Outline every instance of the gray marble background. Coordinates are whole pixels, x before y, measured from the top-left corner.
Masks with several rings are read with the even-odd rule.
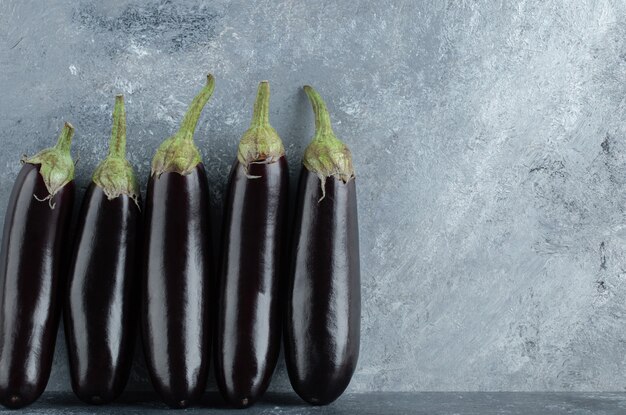
[[[493,390],[626,390],[626,101],[626,4],[619,1],[362,1],[358,2],[254,1],[36,1],[0,0],[0,217],[20,166],[18,158],[53,143],[65,119],[76,125],[74,152],[80,159],[76,177],[82,193],[97,162],[105,156],[115,93],[125,94],[128,118],[129,155],[145,186],[151,157],[160,141],[175,131],[191,98],[203,84],[207,71],[216,74],[216,92],[203,113],[196,135],[210,177],[216,224],[219,218],[223,187],[240,137],[248,125],[257,82],[267,78],[272,84],[271,121],[285,141],[294,185],[303,149],[313,133],[312,113],[300,85],[311,82],[327,100],[337,135],[351,147],[356,163],[361,230],[363,302],[361,358],[350,391]],[[49,390],[67,390],[70,384],[61,332]],[[139,352],[129,389],[150,388]],[[270,389],[290,390],[285,370],[281,362]]]

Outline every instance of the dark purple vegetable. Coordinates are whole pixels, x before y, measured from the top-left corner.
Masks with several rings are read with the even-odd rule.
[[[209,368],[211,340],[210,305],[211,291],[211,257],[209,211],[209,186],[199,152],[193,141],[193,136],[200,113],[214,91],[214,78],[209,74],[206,86],[194,99],[177,133],[163,142],[157,151],[152,163],[152,170],[148,184],[146,201],[143,264],[142,336],[147,365],[153,385],[157,392],[168,405],[175,408],[184,408],[198,400],[204,391]]]
[[[69,279],[65,307],[65,329],[72,385],[75,394],[83,401],[94,404],[108,403],[120,395],[127,382],[132,362],[137,322],[139,277],[137,270],[138,234],[140,222],[139,193],[137,182],[132,168],[126,157],[126,126],[123,96],[119,95],[116,100],[113,116],[114,121],[108,156],[98,167],[84,197],[78,220],[73,256],[70,261]]]
[[[222,396],[233,406],[243,408],[251,405],[261,397],[267,388],[276,365],[280,347],[281,329],[279,295],[279,287],[284,234],[285,230],[288,183],[288,168],[282,143],[277,133],[269,124],[269,82],[262,82],[259,86],[252,124],[239,143],[238,156],[231,169],[224,212],[224,225],[215,354],[216,380]]]
[[[10,408],[19,408],[34,402],[45,389],[50,373],[61,307],[58,290],[60,286],[63,248],[69,242],[67,236],[74,196],[74,165],[69,151],[74,128],[67,122],[56,145],[32,157],[23,159],[24,164],[13,187],[6,212],[2,245],[0,256],[0,404]]]
[[[309,86],[304,86],[315,113],[316,134],[304,154],[294,226],[292,261],[287,292],[287,311],[285,327],[285,356],[290,380],[294,389],[301,398],[314,405],[323,405],[332,402],[340,396],[349,384],[358,360],[360,328],[360,282],[357,208],[354,173],[350,150],[334,136],[326,107],[320,96]]]

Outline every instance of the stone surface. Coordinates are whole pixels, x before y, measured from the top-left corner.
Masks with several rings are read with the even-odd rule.
[[[183,413],[224,415],[234,413],[268,415],[344,414],[377,415],[534,415],[546,414],[557,415],[563,414],[574,415],[618,415],[626,412],[626,395],[622,393],[522,393],[499,392],[494,393],[474,392],[456,393],[450,392],[388,393],[377,392],[364,394],[347,394],[329,406],[313,407],[305,404],[292,394],[268,393],[263,401],[248,409],[234,411],[224,405],[217,393],[208,394],[199,406],[187,409]],[[19,414],[121,414],[128,415],[148,413],[159,414],[173,413],[152,394],[127,394],[114,404],[103,406],[88,406],[82,403],[72,393],[53,392],[45,394],[36,404],[20,410]],[[5,410],[0,408],[0,413],[15,413],[15,411]]]
[[[284,1],[163,1],[129,0],[68,2],[0,0],[0,142],[0,213],[2,217],[22,153],[31,154],[54,141],[64,119],[76,125],[74,152],[80,158],[77,181],[84,189],[95,166],[105,156],[115,93],[126,95],[130,157],[145,185],[151,158],[159,142],[175,131],[186,107],[210,70],[217,78],[215,94],[205,110],[196,134],[212,185],[214,222],[219,223],[223,188],[240,136],[248,126],[257,82],[267,78],[272,84],[272,122],[285,142],[295,187],[301,154],[314,129],[312,115],[301,85],[312,83],[327,100],[337,135],[353,149],[357,174],[361,232],[363,304],[361,359],[349,391],[492,390],[624,390],[626,383],[626,230],[624,218],[626,202],[626,103],[626,4],[618,1],[387,1],[328,2]],[[49,390],[69,390],[65,350],[60,334]],[[128,389],[150,389],[140,354]],[[290,389],[282,362],[270,388],[276,392]]]

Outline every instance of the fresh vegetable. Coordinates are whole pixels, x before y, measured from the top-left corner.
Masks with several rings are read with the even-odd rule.
[[[133,169],[126,158],[126,124],[123,95],[117,95],[113,117],[113,127],[109,147],[109,154],[97,168],[85,195],[78,220],[73,255],[70,261],[69,281],[65,307],[65,330],[73,391],[80,399],[88,403],[99,404],[110,402],[122,393],[128,379],[132,362],[137,322],[139,277],[136,257],[138,252],[138,235],[140,222],[139,191]]]
[[[160,396],[171,407],[184,408],[198,400],[204,391],[209,367],[211,332],[209,299],[211,295],[211,256],[209,212],[209,187],[200,153],[193,141],[193,136],[201,111],[214,91],[214,78],[209,74],[206,85],[193,100],[178,132],[160,145],[152,162],[152,169],[147,188],[143,254],[142,311],[141,315],[143,344],[147,365],[153,385]]]
[[[348,386],[356,366],[359,352],[360,320],[360,282],[357,210],[355,180],[351,154],[347,146],[336,138],[331,127],[329,115],[322,99],[310,86],[304,86],[315,113],[315,136],[305,151],[300,179],[293,235],[292,260],[288,287],[284,346],[289,378],[294,389],[301,398],[314,405],[328,404],[338,398]]]
[[[19,408],[34,402],[45,389],[50,373],[61,307],[59,293],[64,247],[68,242],[68,231],[74,195],[74,164],[70,154],[70,147],[74,128],[67,122],[55,146],[23,160],[23,165],[14,184],[6,212],[2,245],[0,253],[0,404],[10,408]]]
[[[269,82],[263,81],[259,86],[251,125],[240,141],[237,158],[231,168],[224,211],[224,225],[215,354],[216,377],[219,390],[228,403],[236,407],[248,407],[259,399],[267,389],[276,364],[280,347],[281,329],[279,297],[280,275],[285,232],[288,183],[288,168],[283,145],[278,135],[269,123]]]

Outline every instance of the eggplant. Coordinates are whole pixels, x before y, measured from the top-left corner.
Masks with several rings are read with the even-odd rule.
[[[269,123],[269,82],[263,81],[259,86],[251,125],[240,141],[237,158],[232,166],[227,188],[227,195],[224,208],[224,224],[219,292],[219,303],[216,326],[215,369],[217,384],[222,396],[230,405],[241,408],[250,406],[262,396],[268,387],[278,359],[281,336],[281,318],[279,296],[280,277],[284,243],[288,186],[288,168],[283,145],[279,136]]]
[[[127,382],[132,362],[138,317],[138,294],[139,282],[137,254],[138,250],[140,217],[138,184],[132,167],[126,158],[126,124],[123,95],[117,95],[115,103],[112,131],[108,155],[97,168],[85,194],[78,219],[73,252],[70,262],[64,314],[65,330],[72,389],[77,396],[86,403],[100,404],[109,403],[121,394]]]
[[[68,242],[68,234],[74,195],[74,163],[71,157],[70,149],[74,128],[66,123],[55,146],[40,152],[32,157],[22,159],[23,165],[14,184],[6,212],[2,244],[0,251],[0,404],[10,408],[19,408],[33,403],[44,391],[50,374],[61,308],[60,294],[64,248]]]
[[[144,229],[141,328],[147,366],[153,386],[164,402],[172,408],[184,408],[198,401],[204,391],[209,369],[211,341],[210,301],[212,294],[211,230],[209,218],[209,187],[200,153],[193,141],[193,136],[201,111],[214,91],[214,78],[208,74],[207,84],[193,100],[178,132],[160,145],[153,160],[147,190]]]
[[[325,405],[337,399],[348,386],[357,364],[360,340],[360,275],[358,229],[355,178],[351,154],[346,145],[334,136],[325,102],[312,87],[304,86],[315,113],[315,136],[305,151],[299,183],[292,241],[292,251],[286,302],[287,306],[284,336],[285,356],[290,381],[293,388],[302,399],[313,405]]]

